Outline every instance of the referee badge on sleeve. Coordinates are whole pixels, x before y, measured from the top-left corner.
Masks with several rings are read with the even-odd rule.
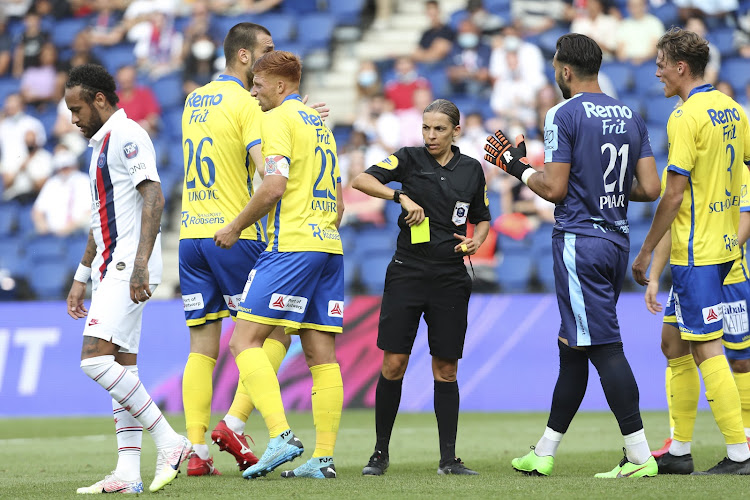
[[[452,217],[452,221],[456,226],[460,226],[465,224],[467,219],[470,203],[463,202],[457,201],[455,205]]]

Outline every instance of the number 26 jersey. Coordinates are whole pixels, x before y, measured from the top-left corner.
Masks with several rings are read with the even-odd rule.
[[[556,204],[553,236],[566,232],[609,239],[624,248],[629,248],[629,230],[627,211],[635,167],[639,159],[653,156],[645,123],[640,115],[621,102],[603,93],[580,93],[547,111],[544,128],[545,162],[570,163],[570,173],[566,198]]]

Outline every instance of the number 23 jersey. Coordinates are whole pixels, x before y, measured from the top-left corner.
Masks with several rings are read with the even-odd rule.
[[[326,126],[317,112],[303,104],[299,95],[293,94],[286,98],[282,104],[266,113],[261,123],[262,153],[264,158],[282,156],[287,158],[290,166],[286,190],[281,199],[271,210],[268,217],[268,251],[289,252],[316,251],[342,255],[342,246],[336,223],[338,217],[337,204],[337,186],[340,182],[340,176],[334,136]]]
[[[624,248],[629,248],[629,230],[627,211],[635,167],[639,159],[653,156],[646,126],[641,116],[619,101],[603,93],[580,93],[548,110],[544,129],[545,153],[545,163],[554,162],[571,164],[567,195],[562,201],[556,204],[553,236],[566,232],[609,239]]]

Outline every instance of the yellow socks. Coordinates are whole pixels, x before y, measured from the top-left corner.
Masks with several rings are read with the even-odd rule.
[[[238,384],[236,393],[232,403],[227,413],[245,422],[248,418],[254,408],[253,402],[243,384],[240,380]],[[268,338],[263,345],[263,350],[266,354],[272,366],[275,373],[278,373],[279,368],[286,354],[286,349],[282,343],[276,340]]]
[[[746,443],[745,435],[742,421],[740,397],[725,356],[717,355],[704,361],[699,367],[702,374],[706,392],[706,397],[709,403],[716,422],[728,445]]]
[[[669,396],[671,412],[674,425],[674,439],[683,442],[691,442],[697,413],[697,407],[700,394],[700,378],[692,353],[679,358],[668,360],[669,368],[671,369],[670,392]]]
[[[674,431],[674,421],[672,413],[671,388],[671,384],[672,370],[668,364],[665,371],[665,391],[667,399],[668,409],[668,415],[669,425],[672,438]]]
[[[750,429],[750,373],[733,373],[734,377],[740,397],[741,405],[741,411],[743,424],[746,429]]]
[[[280,387],[273,367],[263,348],[250,348],[241,352],[236,358],[236,362],[240,375],[240,381],[245,387],[253,403],[263,417],[269,430],[269,437],[274,438],[289,427],[285,415],[280,392]]]
[[[212,391],[212,378],[216,360],[200,353],[190,353],[184,371],[182,384],[183,402],[188,439],[194,444],[205,444],[205,433],[210,423]]]
[[[314,457],[333,456],[343,405],[343,384],[339,365],[335,363],[314,366],[310,368],[313,380],[312,393],[311,392],[313,418],[316,431],[316,446],[312,456]]]

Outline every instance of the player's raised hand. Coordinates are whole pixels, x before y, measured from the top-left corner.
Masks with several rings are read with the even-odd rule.
[[[484,149],[486,153],[485,160],[499,167],[506,172],[521,180],[524,172],[531,167],[526,156],[526,147],[523,134],[516,137],[516,144],[514,147],[510,141],[501,130],[497,130],[493,135],[488,136]]]

